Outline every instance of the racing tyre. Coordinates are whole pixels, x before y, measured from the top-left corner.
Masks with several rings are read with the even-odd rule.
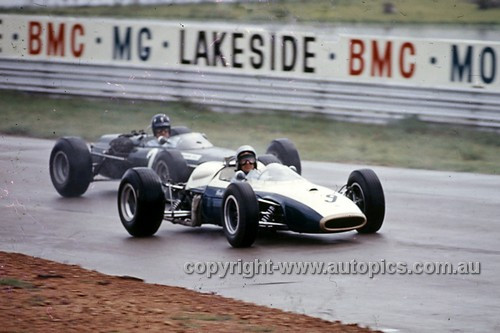
[[[276,139],[271,142],[266,151],[266,154],[270,154],[275,156],[285,165],[289,166],[293,166],[296,170],[298,174],[301,174],[301,162],[299,154],[297,149],[293,143],[289,139],[285,138],[279,138],[281,139]]]
[[[256,239],[258,228],[259,210],[257,198],[252,188],[248,183],[239,182],[229,184],[223,196],[222,214],[223,218],[223,229],[228,242],[234,247],[238,248],[251,246]]]
[[[145,237],[154,235],[161,225],[164,216],[165,202],[164,194],[159,176],[152,170],[148,168],[131,168],[125,173],[120,183],[118,194],[118,208],[121,221],[126,230],[134,237]]]
[[[172,127],[170,132],[170,136],[173,136],[181,134],[190,133],[192,132],[191,129],[185,126],[176,126]]]
[[[93,177],[92,172],[92,161],[89,149],[86,144],[82,139],[73,137],[65,137],[57,140],[51,152],[49,164],[50,177],[54,187],[61,196],[66,197],[78,197],[85,193]]]
[[[170,149],[161,151],[156,155],[152,165],[152,169],[160,176],[161,182],[165,183],[168,182],[175,183],[186,182],[189,177],[189,168],[187,164],[180,151],[174,149]]]
[[[268,165],[272,163],[277,163],[281,164],[281,161],[274,155],[269,154],[266,154],[258,156],[258,161],[259,161],[265,165]]]
[[[385,199],[383,189],[379,179],[373,170],[369,169],[354,170],[349,176],[347,186],[348,190],[346,194],[361,210],[365,215],[367,219],[367,223],[362,227],[356,230],[360,233],[368,234],[377,232],[381,228],[385,214]]]

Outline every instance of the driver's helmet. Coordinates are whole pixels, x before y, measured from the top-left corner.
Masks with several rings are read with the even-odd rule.
[[[241,170],[241,166],[245,163],[251,162],[254,166],[254,169],[257,169],[257,160],[256,153],[253,147],[249,145],[244,145],[240,147],[239,147],[236,152],[236,161],[237,167],[236,165],[237,170]]]
[[[152,119],[152,124],[151,124],[153,135],[157,136],[158,131],[160,131],[166,129],[169,137],[170,133],[170,129],[171,127],[170,122],[170,118],[165,114],[156,114]]]

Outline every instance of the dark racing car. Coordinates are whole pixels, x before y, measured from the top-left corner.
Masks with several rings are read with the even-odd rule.
[[[74,137],[65,137],[58,139],[53,148],[50,157],[50,175],[53,185],[59,194],[65,197],[76,197],[85,193],[91,182],[101,180],[119,180],[128,169],[135,167],[147,167],[155,171],[163,182],[170,182],[175,183],[186,182],[195,167],[207,161],[220,161],[224,158],[234,154],[233,150],[214,146],[202,133],[192,131],[185,126],[172,127],[168,138],[161,137],[157,138],[142,131],[133,131],[127,134],[110,134],[101,136],[95,143],[88,145],[84,140]],[[268,147],[265,154],[258,158],[266,164],[277,159],[284,164],[294,166],[300,174],[301,168],[300,158],[294,144],[290,140],[284,138],[273,140]]]

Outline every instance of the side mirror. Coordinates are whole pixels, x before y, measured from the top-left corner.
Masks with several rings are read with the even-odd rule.
[[[225,157],[223,162],[224,164],[224,166],[234,166],[236,165],[235,161],[235,157],[233,156],[228,156],[230,157]]]
[[[297,173],[297,168],[294,166],[292,165],[288,167],[290,168],[290,169],[296,173]]]

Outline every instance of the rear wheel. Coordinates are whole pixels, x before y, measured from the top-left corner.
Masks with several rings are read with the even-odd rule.
[[[276,139],[271,142],[266,151],[266,154],[270,154],[276,156],[281,162],[283,164],[287,166],[293,166],[296,170],[298,174],[301,174],[301,164],[300,157],[298,151],[293,142],[286,138],[279,138],[281,139]]]
[[[163,220],[165,207],[165,199],[164,194],[159,176],[152,170],[148,168],[132,168],[125,173],[120,183],[118,194],[118,208],[121,221],[123,225],[130,235],[137,237],[144,237],[154,235],[159,228]]]
[[[189,177],[189,168],[186,162],[179,150],[168,149],[170,150],[163,150],[157,154],[152,165],[152,169],[159,175],[162,182],[164,183],[168,182],[175,183],[186,182]]]
[[[258,161],[259,161],[265,165],[268,165],[272,163],[277,163],[281,164],[281,162],[276,156],[269,154],[258,155]]]
[[[89,149],[86,144],[82,139],[73,137],[66,137],[58,139],[51,152],[49,166],[51,180],[58,193],[64,197],[76,197],[85,193],[92,179],[92,161]]]
[[[382,226],[385,214],[385,199],[383,189],[379,179],[373,170],[369,169],[362,169],[360,170],[356,170],[351,173],[348,179],[346,196],[352,200],[361,210],[365,215],[367,219],[367,223],[362,227],[356,230],[360,233],[376,233]]]
[[[256,239],[258,228],[259,209],[257,199],[253,190],[248,183],[237,182],[229,185],[226,190],[223,197],[223,227],[225,235],[229,243],[234,247],[248,247],[252,245]]]

